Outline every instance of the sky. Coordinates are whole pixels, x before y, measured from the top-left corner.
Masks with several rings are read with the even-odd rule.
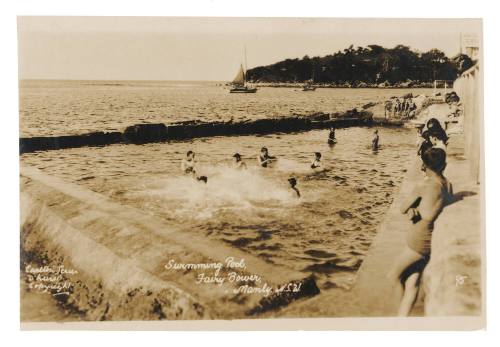
[[[356,47],[376,44],[390,48],[402,43],[422,52],[434,48],[442,50],[450,57],[460,52],[461,37],[481,34],[481,21],[469,19],[387,19],[289,18],[138,17],[18,17],[18,39],[19,79],[133,80],[164,80],[225,81],[232,80],[246,56],[247,68],[271,64],[287,58],[301,58],[305,55],[321,56],[345,49],[352,44]]]

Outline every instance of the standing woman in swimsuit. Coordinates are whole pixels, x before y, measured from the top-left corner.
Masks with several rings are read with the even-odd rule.
[[[400,316],[408,316],[417,297],[420,278],[423,268],[412,272],[412,265],[420,264],[425,266],[430,256],[432,234],[435,222],[442,210],[450,202],[453,193],[451,185],[443,175],[446,164],[446,152],[439,148],[429,148],[422,154],[423,168],[425,175],[423,181],[419,183],[409,197],[401,207],[401,212],[408,215],[411,222],[407,235],[406,244],[399,258],[396,262],[394,268],[389,274],[390,279],[398,290],[401,301],[399,311]]]

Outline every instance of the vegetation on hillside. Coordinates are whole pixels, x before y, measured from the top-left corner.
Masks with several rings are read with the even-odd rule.
[[[357,86],[374,85],[400,85],[409,86],[427,83],[437,80],[453,80],[461,73],[473,65],[472,60],[467,55],[461,54],[449,59],[442,51],[435,49],[423,53],[411,50],[409,46],[399,45],[393,48],[387,48],[377,45],[356,48],[352,46],[336,53],[322,57],[310,57],[306,55],[301,59],[287,59],[271,65],[253,68],[247,71],[247,79],[252,82],[282,83],[299,82],[305,82],[312,79],[314,83],[321,84]]]

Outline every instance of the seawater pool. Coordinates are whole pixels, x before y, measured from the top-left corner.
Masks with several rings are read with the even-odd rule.
[[[379,225],[405,174],[405,169],[415,154],[413,132],[404,128],[379,128],[381,149],[374,153],[370,147],[373,128],[360,128],[337,129],[338,143],[332,147],[326,145],[327,130],[317,130],[292,134],[204,138],[181,142],[79,148],[22,154],[21,163],[34,166],[49,174],[86,187],[123,204],[131,205],[163,220],[180,232],[191,231],[257,256],[271,263],[292,268],[315,276],[320,289],[349,288],[355,280],[356,272],[364,258]],[[206,185],[180,173],[180,162],[188,150],[195,150],[198,163],[198,174],[209,177]],[[268,147],[271,154],[279,158],[276,167],[265,169],[257,167],[256,158],[262,145]],[[248,166],[247,170],[241,171],[231,168],[232,154],[239,152]],[[314,152],[322,152],[323,171],[313,171],[310,167]],[[297,178],[302,198],[296,199],[286,180],[292,176]]]

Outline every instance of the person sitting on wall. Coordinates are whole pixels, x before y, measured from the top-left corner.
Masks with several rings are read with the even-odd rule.
[[[434,137],[441,142],[445,146],[447,145],[449,137],[447,136],[446,132],[441,125],[439,121],[435,118],[430,118],[427,122],[426,124],[427,130],[429,134],[429,137]]]
[[[432,147],[433,147],[433,143],[430,141],[429,134],[429,133],[426,129],[421,135],[421,136],[423,140],[420,144],[419,147],[417,154],[421,157],[426,150]]]
[[[422,155],[423,164],[422,169],[425,173],[425,178],[416,186],[411,194],[401,206],[401,212],[409,217],[411,224],[407,233],[406,244],[388,276],[397,291],[398,298],[401,298],[398,316],[408,316],[417,297],[421,275],[430,257],[432,233],[434,228],[434,224],[444,207],[452,201],[453,195],[452,186],[443,174],[446,164],[446,152],[439,148],[429,148]]]

